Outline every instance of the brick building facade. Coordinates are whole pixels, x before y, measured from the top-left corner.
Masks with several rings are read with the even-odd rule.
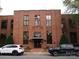
[[[62,14],[62,18],[61,21],[63,25],[62,32],[63,30],[63,32],[67,38],[70,44],[71,42],[73,45],[77,45],[75,44],[79,45],[79,20],[78,22],[79,18],[79,15],[77,14]]]
[[[14,42],[20,44],[26,44],[31,48],[44,48],[48,45],[47,44],[55,46],[58,46],[59,44],[60,39],[61,35],[61,14],[60,10],[28,10],[26,11],[15,11],[14,14],[14,23],[13,34]],[[29,42],[24,42],[27,41]],[[48,36],[50,37],[47,37]]]
[[[4,42],[6,38],[8,35],[13,35],[13,37],[14,43],[19,44],[23,44],[25,47],[28,46],[31,48],[46,48],[47,46],[54,47],[58,46],[61,38],[62,33],[66,33],[65,34],[67,37],[69,42],[74,44],[74,42],[77,43],[79,43],[79,39],[78,34],[79,36],[78,31],[79,33],[78,26],[71,28],[72,27],[72,23],[70,27],[70,23],[73,22],[68,20],[71,19],[72,19],[72,15],[64,14],[61,15],[61,11],[59,10],[17,10],[19,11],[14,11],[14,15],[4,16],[0,16],[0,42],[1,42],[0,44],[3,44],[1,43],[5,44],[5,42]],[[61,27],[61,24],[63,24],[63,27]],[[2,36],[5,37],[5,38],[2,38]],[[74,38],[72,41],[73,36]]]
[[[7,16],[0,16],[0,44],[5,44],[5,40],[7,36],[12,35],[13,35],[13,15],[9,15]]]

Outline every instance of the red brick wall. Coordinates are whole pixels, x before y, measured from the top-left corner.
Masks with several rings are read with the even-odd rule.
[[[64,28],[63,29],[65,33],[65,34],[67,37],[70,43],[71,43],[70,37],[69,33],[72,32],[76,32],[77,34],[77,39],[74,40],[77,40],[78,45],[79,43],[79,26],[76,25],[74,28],[70,28],[69,25],[69,21],[68,23],[69,19],[75,20],[72,18],[75,14],[62,14],[62,17],[64,20],[66,27]],[[76,15],[77,15],[77,14],[76,13]],[[75,17],[75,19],[76,19],[76,18]],[[78,18],[77,17],[77,19],[78,19]]]
[[[45,16],[47,15],[51,15],[52,17],[52,28],[51,29],[53,30],[51,30],[53,34],[52,33],[52,38],[53,44],[51,45],[56,46],[58,46],[60,40],[61,34],[61,15],[60,10],[28,10],[24,11],[15,11],[14,14],[14,25],[13,32],[13,36],[15,43],[22,44],[23,44],[23,31],[27,31],[27,30],[23,25],[23,16],[25,15],[29,15],[30,19],[29,20],[29,28],[28,26],[29,36],[30,36],[29,39],[29,45],[32,49],[34,47],[33,44],[34,46],[33,37],[33,33],[37,31],[37,32],[41,32],[42,33],[43,41],[42,48],[46,47],[46,32],[48,29],[47,30],[46,25]],[[39,28],[38,26],[38,28],[34,26],[34,16],[36,15],[40,15],[41,19],[40,17],[41,21],[41,24]]]
[[[12,32],[13,34],[13,32],[10,26],[12,24],[10,23],[13,18],[13,16],[11,15],[7,15],[9,16],[0,16],[0,33],[5,33],[3,34],[10,35]],[[7,29],[5,30],[1,29],[1,21],[3,20],[7,20]]]

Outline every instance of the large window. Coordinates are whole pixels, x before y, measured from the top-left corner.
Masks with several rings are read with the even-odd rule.
[[[47,32],[47,44],[52,44],[52,33],[48,31]]]
[[[48,27],[52,25],[52,22],[51,15],[46,15],[46,26]]]
[[[6,36],[6,34],[0,33],[0,44],[5,44]]]
[[[35,15],[35,26],[39,26],[40,24],[40,16],[39,15]]]
[[[29,32],[28,31],[24,31],[23,36],[23,42],[24,44],[28,44],[29,36]]]
[[[69,23],[69,27],[72,28],[74,28],[76,24],[75,21],[75,20],[69,18],[68,23]]]
[[[2,30],[3,29],[7,29],[7,20],[2,20],[1,25]]]
[[[29,24],[29,16],[24,16],[24,26],[28,26]]]

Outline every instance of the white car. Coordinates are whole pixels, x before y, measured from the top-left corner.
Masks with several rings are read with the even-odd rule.
[[[17,55],[21,54],[21,55],[24,53],[24,49],[22,45],[18,44],[10,44],[6,45],[0,48],[0,54],[10,54]]]

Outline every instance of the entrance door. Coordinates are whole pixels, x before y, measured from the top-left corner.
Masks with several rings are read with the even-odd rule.
[[[34,39],[34,48],[41,48],[41,43],[42,43],[40,39]]]

